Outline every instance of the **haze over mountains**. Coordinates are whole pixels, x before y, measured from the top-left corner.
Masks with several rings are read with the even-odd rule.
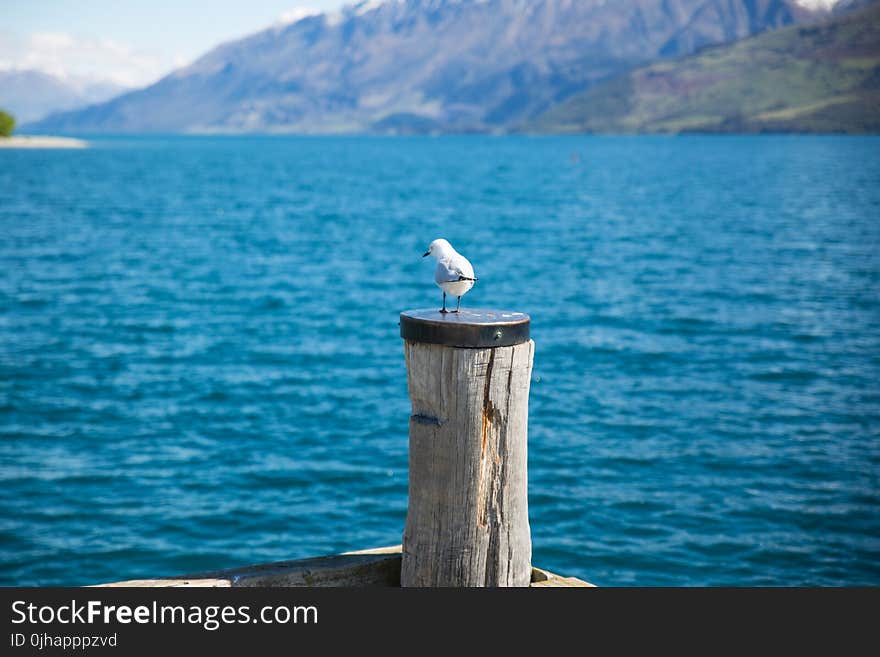
[[[656,60],[686,56],[710,45],[733,41],[762,32],[826,17],[832,4],[839,12],[860,0],[827,3],[820,0],[393,0],[373,1],[358,3],[339,12],[311,15],[219,47],[154,84],[82,110],[58,114],[26,127],[43,132],[344,132],[505,131],[528,123],[550,108],[606,80]]]
[[[108,81],[98,81],[79,79],[65,79],[42,71],[12,69],[14,70],[0,70],[0,107],[12,113],[20,124],[44,118],[49,113],[79,108],[106,100],[118,95],[126,89],[122,86]]]

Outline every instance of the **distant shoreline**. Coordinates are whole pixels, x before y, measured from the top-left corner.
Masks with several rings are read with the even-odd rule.
[[[0,138],[0,148],[48,149],[78,149],[87,148],[90,144],[86,141],[74,138],[45,136],[27,136],[23,135],[3,138]]]

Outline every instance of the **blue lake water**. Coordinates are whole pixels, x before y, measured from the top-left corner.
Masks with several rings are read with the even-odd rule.
[[[530,514],[536,565],[605,585],[880,584],[880,138],[819,137],[539,138],[189,138],[101,138],[85,151],[0,151],[0,584],[76,584],[181,573],[399,543],[406,514],[408,401],[397,317],[401,310],[440,304],[431,263],[419,257],[433,237],[446,237],[474,262],[480,280],[463,304],[529,312],[536,346],[530,421]]]

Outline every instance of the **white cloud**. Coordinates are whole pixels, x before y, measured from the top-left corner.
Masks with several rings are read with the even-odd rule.
[[[166,58],[138,51],[112,39],[81,37],[59,32],[36,32],[23,37],[6,34],[0,35],[0,69],[23,69],[38,70],[69,80],[109,81],[128,87],[143,86],[156,80],[175,66],[186,62],[183,58],[170,54]]]

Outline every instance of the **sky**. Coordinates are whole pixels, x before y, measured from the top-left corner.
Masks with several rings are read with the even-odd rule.
[[[0,69],[36,69],[73,80],[109,80],[125,86],[142,86],[191,61],[221,42],[232,40],[295,17],[305,9],[328,11],[351,3],[344,0],[147,0],[0,0]]]

